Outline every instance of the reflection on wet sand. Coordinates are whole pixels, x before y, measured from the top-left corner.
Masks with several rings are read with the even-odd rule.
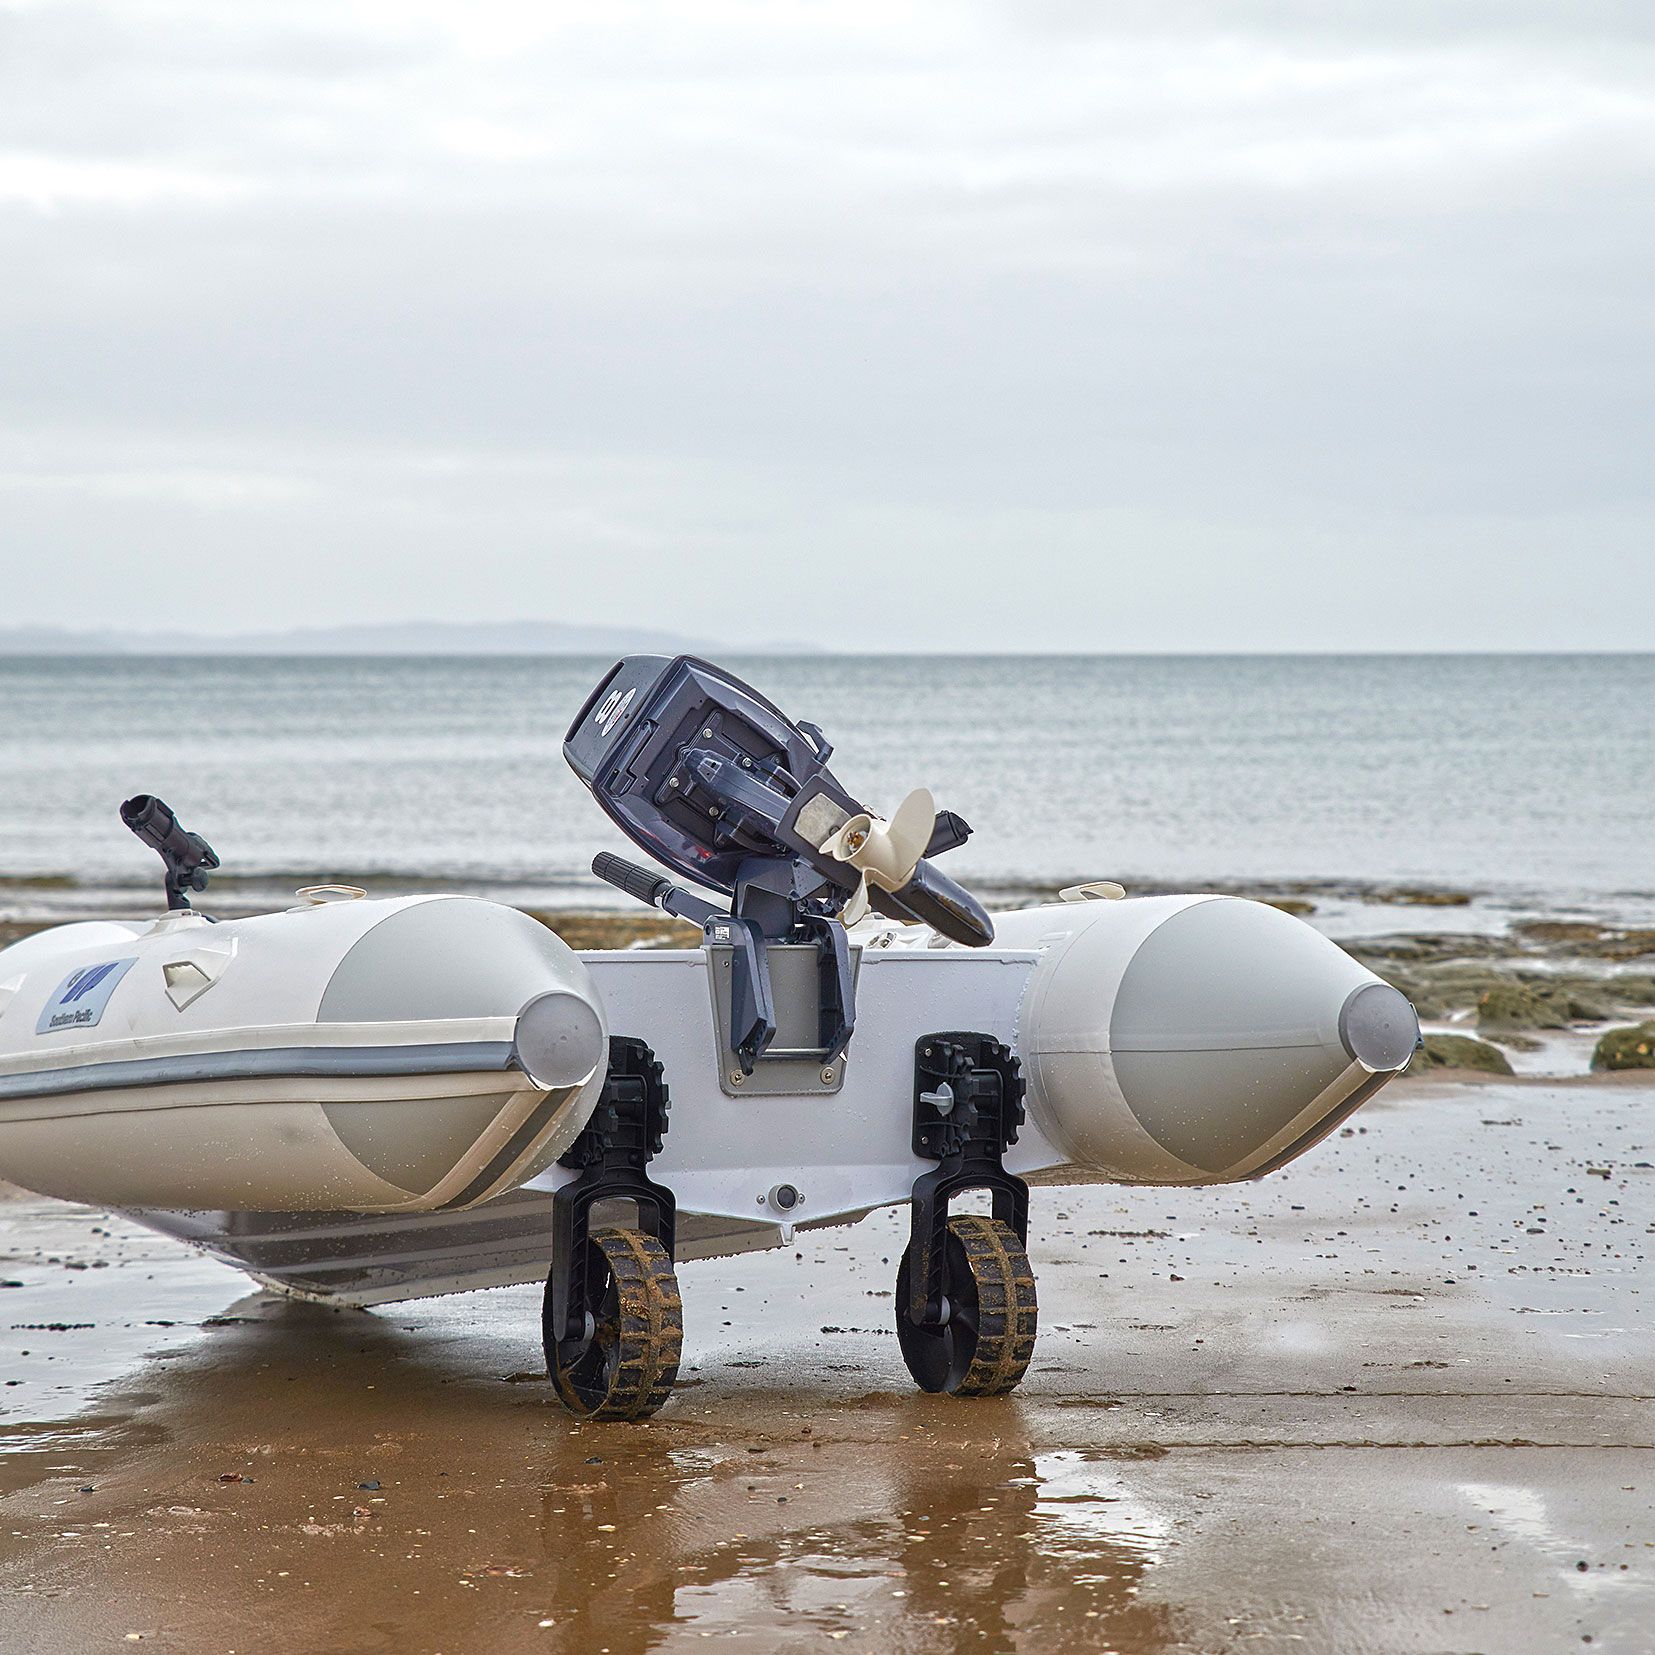
[[[1035,1454],[1011,1403],[984,1403],[967,1433],[934,1431],[908,1416],[929,1406],[916,1399],[911,1408],[878,1410],[891,1426],[890,1439],[812,1444],[813,1432],[802,1427],[800,1444],[755,1451],[732,1444],[690,1449],[661,1441],[600,1456],[583,1479],[542,1494],[541,1545],[559,1604],[576,1606],[562,1623],[576,1648],[655,1649],[675,1626],[735,1637],[769,1627],[776,1637],[888,1649],[897,1623],[903,1649],[1054,1647],[1083,1630],[1097,1641],[1151,1653],[1173,1642],[1173,1613],[1138,1597],[1139,1584],[1169,1525],[1135,1499],[1123,1464],[1074,1451]],[[826,1479],[839,1512],[824,1516],[808,1489]]]
[[[702,1631],[776,1648],[844,1643],[850,1649],[1045,1648],[1085,1628],[1087,1644],[1155,1651],[1171,1641],[1172,1612],[1137,1595],[1167,1525],[1132,1488],[1132,1461],[1034,1446],[1018,1401],[955,1402],[901,1393],[844,1400],[811,1424],[809,1395],[769,1389],[704,1412],[692,1400],[647,1427],[576,1425],[555,1408],[543,1381],[480,1377],[492,1330],[456,1312],[464,1301],[382,1314],[341,1313],[252,1295],[228,1308],[193,1352],[169,1364],[168,1387],[178,1406],[151,1417],[145,1441],[110,1423],[112,1465],[73,1506],[75,1549],[100,1553],[96,1603],[66,1576],[30,1605],[41,1625],[67,1625],[115,1598],[141,1633],[190,1624],[234,1641],[234,1627],[199,1600],[201,1569],[225,1572],[297,1632],[313,1631],[337,1650],[373,1649],[411,1613],[433,1648],[556,1633],[554,1646],[630,1655]],[[33,1493],[48,1513],[72,1480],[48,1477]]]

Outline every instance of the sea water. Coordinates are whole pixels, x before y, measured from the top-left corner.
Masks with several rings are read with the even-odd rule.
[[[820,724],[837,746],[833,767],[851,792],[885,812],[920,784],[977,830],[948,863],[955,876],[996,888],[1105,877],[1189,887],[1215,882],[1311,880],[1448,886],[1556,908],[1655,893],[1655,656],[917,657],[812,655],[732,660],[734,667],[794,717]],[[392,878],[510,889],[515,899],[567,904],[595,892],[588,863],[597,849],[627,849],[561,759],[563,731],[610,661],[596,658],[12,658],[0,658],[0,881],[59,879],[94,888],[152,883],[158,864],[122,828],[115,809],[132,792],[158,793],[219,849],[228,872],[309,879]]]

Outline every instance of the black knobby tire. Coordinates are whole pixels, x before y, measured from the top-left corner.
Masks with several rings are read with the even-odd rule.
[[[940,1329],[921,1326],[908,1317],[911,1247],[903,1254],[895,1292],[898,1341],[908,1369],[923,1390],[963,1396],[1003,1395],[1022,1380],[1032,1358],[1037,1329],[1036,1284],[1027,1251],[1013,1229],[1002,1221],[975,1214],[951,1216],[947,1225],[949,1319]]]
[[[595,1420],[635,1420],[655,1413],[666,1400],[675,1381],[682,1350],[682,1302],[671,1259],[658,1241],[638,1230],[612,1227],[592,1231],[586,1242],[587,1312],[591,1318],[592,1335],[576,1348],[546,1339],[547,1366],[561,1400],[574,1414]]]

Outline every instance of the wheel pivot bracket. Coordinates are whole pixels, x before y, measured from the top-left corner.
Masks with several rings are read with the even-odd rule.
[[[648,1176],[648,1162],[662,1149],[670,1106],[663,1068],[646,1042],[632,1037],[610,1037],[607,1079],[590,1119],[558,1164],[579,1170],[579,1176],[558,1189],[553,1196],[553,1241],[551,1274],[551,1324],[561,1347],[576,1351],[588,1337],[586,1322],[589,1218],[594,1204],[621,1198],[636,1204],[638,1228],[658,1241],[671,1260],[674,1253],[676,1209],[672,1191]]]
[[[1028,1226],[1028,1185],[1003,1167],[1004,1152],[1015,1142],[1024,1119],[1025,1084],[1017,1057],[1008,1047],[985,1033],[951,1031],[925,1035],[916,1041],[912,1141],[913,1153],[939,1165],[915,1179],[911,1199],[911,1258],[909,1318],[920,1326],[938,1328],[946,1321],[948,1289],[946,1240],[950,1200],[970,1190],[985,1189],[991,1193],[993,1216],[1008,1225],[1026,1247]]]

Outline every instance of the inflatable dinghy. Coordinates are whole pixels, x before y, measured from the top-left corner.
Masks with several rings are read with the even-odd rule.
[[[11,1180],[54,1195],[101,1205],[240,1210],[436,1211],[466,1208],[520,1184],[551,1164],[585,1125],[602,1087],[608,1045],[602,1005],[589,972],[560,940],[525,914],[466,896],[369,900],[352,887],[314,887],[288,912],[214,924],[182,903],[148,924],[79,923],[42,933],[0,952],[0,1167]],[[155,811],[157,802],[140,798],[128,808]]]
[[[1071,1166],[1119,1183],[1211,1184],[1263,1177],[1311,1148],[1408,1063],[1420,1036],[1407,1000],[1306,924],[1263,904],[1214,894],[1132,898],[1107,881],[1068,888],[1057,903],[993,916],[935,864],[971,831],[920,788],[885,821],[846,792],[829,771],[827,740],[709,662],[648,656],[624,659],[595,688],[564,742],[567,759],[613,821],[661,864],[722,902],[606,853],[593,871],[625,892],[702,927],[700,948],[575,954],[527,915],[464,896],[371,901],[344,887],[314,888],[289,912],[211,925],[187,906],[217,859],[153,800],[124,807],[167,861],[170,911],[149,925],[66,925],[0,951],[0,1175],[46,1194],[124,1208],[289,1293],[361,1305],[545,1277],[544,1350],[562,1400],[588,1417],[640,1417],[661,1406],[672,1386],[683,1335],[674,1260],[790,1241],[795,1227],[849,1222],[883,1205],[908,1204],[912,1236],[897,1279],[896,1326],[905,1361],[922,1388],[968,1395],[1009,1391],[1028,1367],[1037,1319],[1025,1172]],[[975,1191],[989,1212],[953,1210]]]

